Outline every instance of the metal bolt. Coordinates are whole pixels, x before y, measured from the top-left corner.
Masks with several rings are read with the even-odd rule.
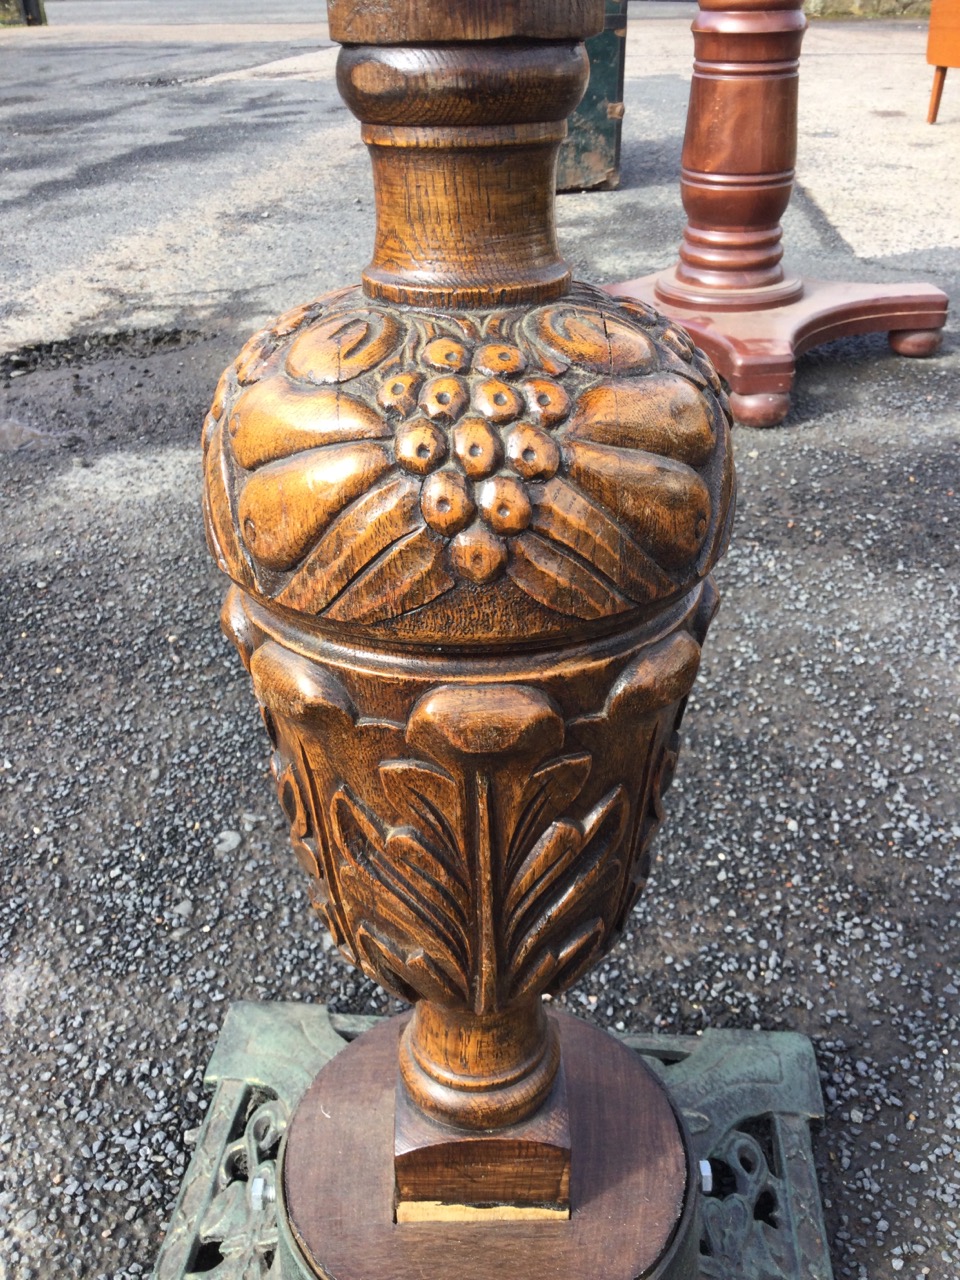
[[[249,1194],[252,1209],[256,1212],[262,1212],[268,1204],[275,1202],[276,1198],[276,1189],[272,1183],[268,1183],[266,1178],[261,1174],[250,1181]]]

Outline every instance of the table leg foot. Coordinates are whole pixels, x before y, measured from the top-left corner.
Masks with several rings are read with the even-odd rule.
[[[772,427],[780,424],[788,414],[791,401],[788,393],[768,393],[740,394],[733,392],[729,396],[731,411],[736,422],[742,425],[760,428]]]
[[[888,338],[890,347],[896,354],[907,357],[920,358],[931,356],[939,350],[942,342],[942,329],[918,329],[916,330],[896,330],[889,333]]]

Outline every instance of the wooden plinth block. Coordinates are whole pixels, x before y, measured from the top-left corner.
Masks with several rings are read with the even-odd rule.
[[[306,1274],[346,1280],[486,1280],[493,1274],[514,1277],[575,1277],[584,1280],[690,1280],[698,1275],[697,1201],[687,1144],[664,1087],[636,1056],[611,1037],[565,1014],[557,1017],[567,1086],[572,1150],[570,1219],[549,1221],[395,1221],[393,1155],[399,1021],[385,1022],[353,1043],[323,1068],[303,1097],[289,1125],[282,1170],[283,1206]]]
[[[411,1100],[401,1080],[397,1083],[395,1121],[396,1218],[398,1222],[446,1220],[539,1220],[570,1217],[570,1176],[571,1148],[565,1074],[561,1065],[548,1098],[534,1115],[520,1123],[497,1130],[473,1131],[443,1124],[426,1115]]]

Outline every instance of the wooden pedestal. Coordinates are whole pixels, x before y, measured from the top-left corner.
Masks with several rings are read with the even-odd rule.
[[[699,1280],[827,1280],[832,1276],[810,1142],[809,1123],[824,1118],[818,1073],[810,1041],[796,1034],[709,1029],[697,1037],[626,1035],[619,1042],[664,1081],[674,1106],[687,1122],[694,1165],[710,1167],[713,1185],[694,1187],[700,1234],[693,1274]],[[155,1270],[155,1280],[192,1280],[225,1264],[238,1273],[269,1276],[271,1280],[315,1280],[291,1234],[282,1204],[278,1202],[278,1150],[292,1110],[316,1074],[380,1019],[328,1014],[325,1006],[299,1003],[239,1003],[231,1006],[204,1078],[212,1098]],[[609,1224],[609,1236],[640,1232],[647,1210],[643,1204],[630,1204],[624,1216]],[[355,1162],[351,1150],[331,1151],[340,1178],[348,1178]],[[505,1240],[518,1230],[514,1224],[499,1224],[476,1238]],[[491,1277],[506,1274],[496,1242],[486,1253]],[[531,1280],[573,1279],[558,1267]],[[575,1222],[545,1225],[552,1231],[577,1229]],[[606,1244],[592,1264],[601,1268],[609,1252]],[[596,1269],[576,1274],[593,1278]]]
[[[614,943],[645,883],[679,744],[679,726],[717,598],[709,576],[728,539],[735,486],[720,378],[687,338],[646,308],[627,307],[573,280],[556,242],[553,206],[557,151],[587,78],[582,38],[602,28],[603,0],[512,0],[451,5],[447,0],[329,0],[330,36],[342,43],[337,83],[371,153],[377,210],[375,250],[361,284],[304,304],[252,339],[223,377],[204,427],[206,520],[210,549],[232,582],[222,620],[252,678],[272,748],[272,772],[314,903],[343,954],[415,1011],[340,1054],[311,1084],[290,1125],[282,1181],[287,1272],[339,1280],[480,1280],[493,1274],[694,1280],[699,1250],[689,1151],[664,1089],[632,1053],[579,1023],[547,1017],[541,996],[562,993]]]
[[[611,1037],[568,1015],[557,1016],[567,1083],[573,1163],[571,1174],[572,1215],[569,1220],[396,1222],[393,1163],[396,1072],[400,1019],[381,1024],[336,1056],[316,1077],[290,1121],[281,1175],[286,1216],[305,1274],[350,1280],[488,1280],[494,1274],[509,1277],[576,1277],[580,1280],[687,1280],[698,1275],[699,1235],[690,1151],[665,1089],[637,1056]]]
[[[396,1086],[394,1162],[396,1190],[395,1215],[397,1222],[486,1220],[531,1221],[569,1218],[571,1145],[565,1072],[561,1063],[549,1097],[529,1119],[495,1130],[468,1130],[441,1123],[424,1113],[411,1099],[401,1079]]]
[[[889,285],[803,281],[784,272],[781,221],[792,191],[797,139],[797,105],[800,47],[806,24],[801,0],[702,0],[694,26],[695,61],[682,158],[681,193],[688,220],[676,264],[666,271],[611,287],[613,296],[643,300],[679,323],[711,357],[730,386],[733,417],[748,426],[776,426],[788,413],[797,355],[837,337],[887,330],[893,351],[906,356],[928,356],[938,349],[947,311],[947,295],[929,284]]]
[[[899,355],[917,357],[932,355],[939,348],[949,300],[940,289],[928,284],[890,285],[804,280],[800,297],[789,303],[768,308],[726,309],[727,304],[736,301],[725,295],[691,306],[663,300],[659,287],[674,274],[666,271],[619,284],[608,289],[614,296],[644,301],[673,318],[710,357],[730,386],[730,405],[734,418],[743,425],[763,428],[778,425],[788,414],[797,358],[806,351],[836,338],[876,332],[888,332],[890,347]]]

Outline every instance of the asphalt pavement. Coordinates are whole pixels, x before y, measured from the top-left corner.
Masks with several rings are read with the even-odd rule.
[[[0,574],[0,1048],[7,1085],[0,1098],[0,1280],[124,1279],[149,1273],[205,1106],[201,1073],[231,999],[322,999],[341,1011],[384,1012],[388,1002],[338,957],[310,912],[267,776],[267,749],[246,677],[218,632],[222,582],[202,545],[198,428],[219,373],[257,322],[359,275],[372,243],[372,206],[366,153],[333,85],[335,55],[318,5],[234,5],[136,0],[47,0],[49,28],[0,31]],[[693,1032],[707,1026],[793,1028],[814,1038],[828,1111],[814,1144],[837,1277],[865,1280],[960,1278],[960,919],[960,828],[956,741],[960,717],[960,343],[950,326],[941,354],[927,362],[894,358],[881,337],[844,340],[802,358],[792,414],[778,431],[735,432],[741,499],[733,546],[718,575],[724,605],[708,641],[651,886],[620,946],[565,1001],[605,1028]],[[797,190],[784,223],[790,263],[809,277],[933,282],[960,297],[960,87],[948,78],[938,126],[924,124],[931,76],[918,23],[814,24],[804,46]],[[602,282],[635,276],[671,262],[683,222],[676,181],[690,69],[689,4],[631,4],[622,188],[559,199],[560,239],[581,277]]]

